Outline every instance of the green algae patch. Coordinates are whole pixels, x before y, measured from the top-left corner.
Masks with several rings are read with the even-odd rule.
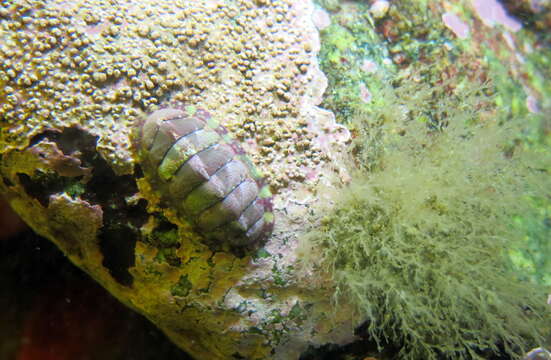
[[[186,297],[190,292],[193,287],[191,282],[189,281],[187,273],[186,275],[182,275],[179,279],[178,283],[174,285],[171,289],[171,294],[174,296],[182,297]]]
[[[326,31],[328,35],[324,40],[326,41],[325,46],[329,46],[334,47],[335,50],[339,52],[339,54],[345,52],[353,47],[355,43],[355,39],[353,35],[345,28],[337,24],[332,24]],[[340,62],[340,59],[332,61],[336,63]]]
[[[523,136],[534,123],[533,119],[507,116],[509,108],[502,112],[495,108],[493,90],[489,85],[465,82],[450,89],[447,82],[435,87],[414,80],[419,75],[398,79],[398,86],[381,88],[384,106],[350,117],[354,138],[351,148],[352,158],[349,168],[352,175],[351,183],[337,190],[323,189],[319,192],[333,192],[333,204],[326,209],[327,215],[305,238],[317,250],[307,259],[332,275],[335,285],[335,312],[341,302],[351,302],[365,322],[366,336],[381,344],[388,341],[400,347],[399,357],[403,359],[464,359],[481,358],[489,353],[519,356],[532,346],[540,345],[549,333],[549,311],[546,307],[547,288],[523,281],[510,257],[511,248],[518,252],[525,247],[523,228],[515,224],[515,219],[529,217],[534,211],[532,201],[549,197],[549,160],[542,151],[536,151]]]
[[[480,25],[466,5],[406,1],[393,3],[383,18],[373,19],[362,2],[342,2],[341,11],[332,14],[332,26],[322,31],[321,68],[328,75],[329,87],[322,105],[334,112],[338,121],[346,125],[352,133],[350,170],[352,181],[339,189],[320,189],[320,193],[333,193],[332,204],[325,209],[326,215],[307,236],[305,245],[320,251],[311,253],[309,261],[332,275],[336,285],[335,312],[340,305],[351,301],[366,322],[366,335],[383,343],[389,342],[401,348],[401,358],[471,358],[488,357],[490,352],[519,355],[530,346],[540,345],[543,337],[549,338],[549,309],[545,304],[551,283],[551,254],[549,217],[551,213],[549,174],[551,170],[550,104],[545,94],[549,93],[549,49],[524,30],[511,35],[516,47],[503,42],[502,30]],[[459,41],[444,25],[440,15],[451,9],[469,23],[471,36]],[[343,51],[332,44],[332,37],[340,36],[344,29],[351,37]]]
[[[164,219],[163,218],[158,227],[144,238],[144,242],[149,245],[153,246],[157,249],[157,253],[155,257],[155,261],[168,264],[175,267],[179,267],[182,262],[177,252],[181,245],[178,231],[174,226]]]
[[[322,106],[334,112],[339,123],[348,124],[355,113],[369,111],[373,107],[381,106],[382,97],[388,77],[393,76],[401,69],[406,69],[411,65],[416,68],[430,63],[430,69],[425,76],[435,83],[456,75],[463,77],[467,73],[476,74],[481,63],[452,41],[453,37],[445,27],[440,19],[440,10],[437,5],[428,6],[425,2],[402,1],[392,4],[386,16],[375,20],[369,11],[369,6],[362,2],[342,2],[342,8],[338,13],[332,14],[332,24],[321,32],[320,66],[328,79],[328,88],[325,94]],[[379,99],[379,103],[373,103]]]

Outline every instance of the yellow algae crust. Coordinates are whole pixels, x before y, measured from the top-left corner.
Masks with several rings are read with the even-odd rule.
[[[270,1],[230,0],[164,1],[155,0],[133,1],[106,1],[16,0],[0,3],[0,152],[27,147],[33,136],[49,128],[59,128],[77,125],[99,137],[98,150],[118,174],[132,174],[135,159],[131,150],[129,136],[137,118],[168,101],[176,101],[206,109],[237,137],[276,189],[285,186],[292,180],[304,181],[308,169],[319,163],[323,155],[313,139],[316,135],[308,130],[311,108],[319,103],[321,94],[325,88],[325,79],[318,68],[316,59],[319,43],[317,32],[309,21],[303,21],[311,7],[311,2],[286,0]]]
[[[302,212],[308,208],[295,201],[297,186],[306,199],[312,195],[306,190],[320,176],[329,156],[328,145],[333,142],[334,117],[316,107],[327,83],[316,62],[320,39],[310,17],[314,3],[302,0],[104,1],[18,0],[0,3],[0,188],[35,230],[52,240],[75,262],[121,301],[145,315],[196,358],[229,359],[236,353],[248,359],[272,358],[276,350],[298,354],[314,337],[319,341],[328,334],[315,330],[324,306],[307,306],[308,297],[320,291],[294,278],[296,236],[304,223]],[[229,253],[211,251],[192,234],[189,224],[177,220],[173,209],[163,208],[153,185],[137,171],[138,156],[131,144],[143,115],[172,102],[204,109],[225,126],[266,176],[279,199],[275,210],[276,230],[265,248],[252,256],[236,257]],[[120,224],[123,236],[130,254],[117,282],[112,268],[106,269],[110,254],[98,239]],[[92,187],[107,178],[120,183],[118,189]],[[85,223],[86,237],[72,226],[76,221]],[[130,224],[124,215],[131,209],[139,219]],[[103,158],[116,174],[111,175],[97,158]],[[99,201],[104,191],[117,193]],[[38,194],[26,191],[39,184]],[[57,226],[52,228],[54,212]]]

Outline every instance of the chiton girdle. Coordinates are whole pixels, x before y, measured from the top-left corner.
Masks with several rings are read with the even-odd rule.
[[[225,128],[213,119],[208,112],[190,107],[173,106],[155,111],[147,116],[142,122],[138,138],[138,151],[142,167],[146,176],[160,195],[162,203],[175,209],[177,214],[193,224],[199,233],[210,243],[240,247],[244,247],[260,243],[270,235],[273,225],[271,194],[262,176],[252,163],[239,143],[233,139]]]

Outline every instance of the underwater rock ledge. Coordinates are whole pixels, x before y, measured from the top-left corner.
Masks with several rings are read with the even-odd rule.
[[[305,216],[315,201],[312,192],[318,181],[332,181],[332,161],[348,137],[335,124],[332,114],[317,107],[327,83],[315,59],[320,47],[318,34],[311,20],[312,1],[220,1],[166,2],[157,0],[108,2],[102,1],[18,0],[0,4],[0,190],[18,214],[39,234],[54,242],[71,260],[126,305],[146,316],[179,346],[199,359],[293,359],[311,345],[350,342],[357,322],[348,311],[342,311],[342,317],[328,321],[332,288],[321,275],[301,276],[297,270],[297,235],[305,228]],[[273,192],[275,228],[263,247],[238,254],[210,248],[193,229],[193,224],[162,204],[156,188],[146,177],[131,140],[140,119],[171,101],[206,110],[225,127],[264,174]]]

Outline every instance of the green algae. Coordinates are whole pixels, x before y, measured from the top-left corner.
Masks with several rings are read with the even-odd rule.
[[[177,252],[180,246],[180,241],[177,229],[174,228],[168,225],[169,223],[164,220],[161,225],[145,238],[144,242],[149,245],[153,246],[157,249],[157,253],[155,257],[155,260],[160,263],[166,263],[172,266],[179,267],[181,264],[181,260],[178,255]]]
[[[462,47],[453,45],[448,37],[442,35],[449,32],[432,9],[424,2],[405,1],[392,4],[387,15],[380,19],[375,19],[370,15],[368,6],[362,2],[343,2],[341,11],[332,15],[332,24],[321,32],[322,44],[320,52],[320,66],[328,78],[328,87],[322,105],[334,112],[339,122],[347,124],[351,116],[360,111],[367,111],[370,107],[381,105],[371,103],[362,98],[360,87],[365,85],[374,98],[381,98],[375,94],[383,89],[386,82],[391,81],[400,69],[404,69],[411,65],[416,66],[430,64],[432,69],[424,74],[426,81],[438,82],[443,74],[450,72],[450,67],[454,68],[456,59],[462,56]],[[370,63],[370,69],[366,68],[365,63]]]
[[[193,285],[189,279],[187,274],[180,276],[178,283],[175,284],[171,289],[171,293],[173,296],[184,297],[188,296],[193,287]]]
[[[549,140],[541,131],[546,125],[543,115],[530,114],[526,105],[527,96],[519,81],[510,76],[510,70],[503,62],[507,49],[496,52],[493,48],[472,46],[466,41],[453,41],[442,35],[446,33],[437,16],[426,17],[426,4],[403,2],[384,19],[374,22],[361,4],[355,4],[357,19],[352,21],[333,14],[333,25],[322,33],[321,65],[329,80],[329,88],[323,105],[335,112],[339,121],[348,125],[353,135],[349,168],[353,175],[351,183],[339,190],[320,227],[310,231],[306,241],[320,251],[308,259],[330,273],[336,285],[335,312],[343,301],[352,302],[367,324],[367,335],[381,343],[390,342],[401,347],[400,358],[475,358],[502,352],[519,355],[530,346],[539,345],[550,330],[545,323],[550,313],[545,307],[546,290],[541,284],[549,284],[549,225],[548,174],[551,167],[545,155],[549,150]],[[533,74],[543,74],[547,58],[538,51],[528,65]],[[535,76],[534,87],[545,94],[549,77]],[[399,30],[385,39],[381,26],[385,21]],[[360,71],[365,58],[377,65],[375,72]],[[369,89],[370,97],[366,102],[357,89],[362,82]],[[346,46],[337,47],[335,41],[347,39]],[[476,78],[492,80],[482,84]]]
[[[368,12],[368,7],[361,2],[342,2],[343,10],[332,14],[332,25],[322,32],[321,66],[329,80],[329,87],[322,105],[334,111],[338,121],[354,128],[353,118],[359,113],[372,118],[385,109],[383,116],[389,118],[403,116],[399,108],[387,105],[396,102],[395,94],[388,85],[394,88],[404,86],[400,78],[416,74],[416,81],[428,84],[436,89],[443,89],[443,81],[450,88],[467,86],[477,79],[491,79],[493,86],[486,89],[486,94],[493,97],[493,107],[499,109],[502,118],[525,118],[531,125],[522,130],[522,140],[538,153],[548,151],[551,142],[549,121],[544,119],[551,105],[545,94],[551,93],[551,76],[549,69],[550,53],[548,47],[541,46],[541,37],[531,31],[520,31],[514,34],[518,48],[514,49],[500,41],[503,30],[498,27],[493,29],[481,28],[470,8],[463,3],[456,3],[450,8],[471,26],[471,35],[466,39],[457,39],[443,24],[439,15],[446,10],[438,3],[404,1],[392,4],[387,15],[380,19],[373,19]],[[535,239],[548,237],[550,227],[541,225],[549,216],[549,206],[535,200],[532,217],[537,216],[537,220],[530,222],[533,226],[523,225],[525,232],[534,235],[525,237],[525,243],[531,244],[534,252],[548,254],[548,246]],[[542,281],[550,271],[548,261],[531,262],[534,258],[521,251],[511,251],[517,265],[525,269],[532,269],[531,279]],[[420,119],[431,122],[438,121],[445,113],[438,115],[426,111],[415,115]],[[370,167],[377,161],[378,151],[374,150],[358,161]],[[526,104],[531,100],[539,102],[536,106],[544,110],[539,114],[531,114]],[[432,94],[431,103],[436,104],[447,96],[445,90]],[[362,71],[362,64],[366,59],[376,65],[374,72]],[[368,89],[371,98],[367,102],[362,100],[359,88],[360,84]],[[366,136],[375,137],[383,131],[376,123]],[[335,43],[346,37],[346,51],[341,53]],[[407,60],[401,64],[394,61],[397,54]],[[332,61],[336,53],[340,56],[340,62]],[[513,63],[519,58],[523,59],[520,66]],[[520,48],[525,49],[520,58]],[[345,30],[349,36],[343,36]]]
[[[550,165],[544,154],[533,152],[521,139],[522,127],[531,124],[523,118],[508,119],[504,114],[495,113],[487,85],[466,84],[444,97],[436,97],[446,87],[434,88],[403,77],[398,87],[387,87],[384,91],[385,107],[351,118],[356,137],[352,146],[355,162],[350,167],[353,174],[351,183],[338,191],[338,199],[321,225],[306,236],[321,253],[320,265],[332,275],[336,285],[336,310],[340,301],[351,301],[367,323],[367,334],[378,342],[389,341],[401,347],[400,357],[406,359],[433,359],[440,358],[467,359],[481,357],[484,352],[504,352],[518,356],[530,346],[540,345],[547,330],[544,319],[550,316],[545,306],[546,290],[519,280],[518,269],[511,267],[510,249],[524,249],[522,229],[514,224],[513,219],[528,217],[533,213],[531,198],[545,196],[540,190],[551,188],[546,172]]]
[[[82,183],[78,182],[74,181],[76,182],[71,183],[66,186],[65,191],[69,196],[73,198],[77,198],[84,194],[86,190]]]

